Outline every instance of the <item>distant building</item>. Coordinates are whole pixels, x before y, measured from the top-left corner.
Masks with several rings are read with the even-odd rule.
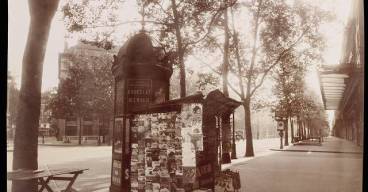
[[[273,117],[274,114],[271,113],[271,108],[267,107],[257,111],[253,111],[251,119],[252,123],[252,134],[254,139],[275,138],[279,137],[276,127],[277,124]]]
[[[364,83],[364,21],[363,0],[353,0],[351,12],[346,29],[344,37],[343,52],[339,66],[333,68],[324,67],[320,73],[323,100],[324,100],[325,109],[330,110],[336,110],[333,122],[332,135],[352,141],[361,146],[363,145],[364,128],[363,123]]]
[[[69,117],[65,119],[57,119],[58,135],[59,139],[64,141],[77,140],[79,139],[79,130],[81,129],[82,140],[97,140],[100,136],[100,139],[104,138],[108,141],[110,137],[112,128],[112,122],[102,122],[98,120],[94,114],[90,114],[82,118],[73,117]],[[72,60],[73,57],[78,57],[92,59],[96,59],[103,55],[113,55],[114,51],[108,51],[102,48],[101,48],[80,42],[74,46],[69,48],[65,46],[64,52],[59,54],[59,72],[58,76],[59,80],[59,84],[63,82],[68,76],[68,68],[76,64]],[[87,62],[83,63],[77,63],[84,65],[83,67],[91,68],[96,64],[101,64],[98,62]]]
[[[54,134],[52,130],[51,132],[50,119],[51,121],[51,112],[50,110],[46,110],[46,107],[45,98],[41,98],[40,118],[39,121],[39,135],[42,136],[51,136]]]
[[[74,56],[75,57],[86,57],[84,58],[91,57],[89,58],[98,57],[104,55],[109,54],[114,53],[118,51],[117,50],[109,51],[105,50],[105,49],[94,46],[80,42],[78,44],[69,48],[66,46],[64,50],[64,52],[59,54],[59,75],[58,73],[59,82],[63,80],[67,77],[68,73],[68,68],[74,64],[71,58]],[[81,66],[83,67],[87,67],[91,68],[93,63],[87,63],[86,61],[85,66]]]

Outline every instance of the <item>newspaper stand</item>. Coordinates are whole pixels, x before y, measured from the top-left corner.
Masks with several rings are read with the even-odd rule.
[[[112,68],[112,72],[115,78],[114,97],[114,113],[113,136],[112,163],[110,192],[117,192],[130,191],[131,149],[131,116],[135,110],[145,107],[151,104],[161,103],[169,99],[169,83],[172,72],[172,68],[167,58],[163,52],[162,48],[153,46],[150,38],[143,30],[128,40],[120,49],[117,55],[114,55],[114,59]]]
[[[196,94],[179,99],[169,100],[169,80],[172,73],[172,68],[158,48],[153,47],[150,38],[143,31],[130,39],[120,50],[118,55],[114,57],[114,64],[112,70],[115,77],[115,93],[114,116],[112,158],[111,181],[110,192],[146,192],[193,191],[197,189],[205,189],[214,190],[216,174],[220,172],[218,147],[219,143],[219,133],[218,120],[224,114],[231,114],[241,103],[225,96],[218,90],[211,91],[206,97],[200,92]]]

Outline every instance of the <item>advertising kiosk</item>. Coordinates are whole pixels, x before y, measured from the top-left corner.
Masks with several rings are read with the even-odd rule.
[[[110,192],[155,192],[192,191],[196,189],[214,189],[216,172],[220,172],[219,155],[218,150],[221,126],[221,116],[227,113],[231,114],[240,103],[223,95],[219,90],[212,91],[206,97],[200,92],[194,95],[179,99],[169,100],[169,80],[172,73],[172,68],[163,55],[161,49],[153,47],[150,39],[143,31],[127,41],[114,58],[113,73],[115,77],[115,96],[111,180]]]

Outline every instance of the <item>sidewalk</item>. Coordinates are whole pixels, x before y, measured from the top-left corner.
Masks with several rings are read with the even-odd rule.
[[[240,163],[235,161],[230,165],[226,166],[232,169],[239,172],[241,181],[241,191],[254,192],[272,191],[273,192],[308,192],[315,191],[324,192],[337,191],[362,192],[362,179],[363,161],[362,148],[349,141],[334,137],[329,137],[324,140],[321,146],[315,145],[292,145],[280,151],[277,146],[272,147],[271,154],[260,157],[256,154],[254,160],[250,161],[246,158]]]
[[[106,143],[102,143],[102,140],[100,145],[98,145],[97,140],[92,140],[82,141],[82,144],[80,145],[78,144],[78,140],[71,140],[71,142],[69,143],[65,143],[62,141],[57,141],[55,137],[45,137],[44,142],[43,144],[42,139],[42,137],[39,137],[38,140],[38,145],[41,146],[58,146],[63,147],[88,146],[108,146],[108,144]],[[7,143],[7,152],[11,152],[14,150],[13,145],[14,147],[13,140],[8,140]]]
[[[269,149],[275,148],[279,148],[280,144],[280,138],[267,138],[265,139],[254,139],[253,142],[254,154],[256,155],[253,157],[245,157],[245,154],[246,140],[241,140],[236,142],[236,145],[237,159],[233,159],[231,160],[231,164],[224,164],[221,166],[222,170],[228,169],[232,166],[241,164],[252,159],[268,155],[269,155],[276,152]],[[289,146],[284,146],[284,149],[287,149],[293,144],[289,143]]]
[[[289,142],[289,146],[284,146],[284,149],[279,149],[280,143],[280,139],[278,138],[263,139],[257,140],[253,140],[254,149],[255,157],[244,157],[245,153],[245,140],[240,141],[236,142],[237,158],[232,160],[231,164],[223,164],[221,168],[224,170],[229,168],[233,166],[242,164],[247,161],[260,157],[269,155],[278,152],[282,151],[289,152],[313,152],[336,153],[342,153],[359,154],[363,154],[363,148],[358,146],[351,142],[344,139],[337,138],[337,137],[330,136],[325,138],[321,145],[294,145]]]
[[[343,153],[362,154],[363,152],[363,148],[358,146],[354,143],[350,141],[343,139],[331,136],[323,139],[325,140],[320,144],[322,145],[294,145],[289,147],[289,148],[281,150],[276,148],[272,148],[271,150],[276,151],[281,151],[302,152],[315,152],[336,153]]]

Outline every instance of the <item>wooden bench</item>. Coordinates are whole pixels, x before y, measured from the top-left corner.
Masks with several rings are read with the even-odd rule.
[[[37,179],[38,183],[40,187],[38,191],[41,192],[45,189],[49,192],[54,192],[52,188],[48,185],[49,182],[53,180],[58,180],[69,181],[68,185],[67,186],[63,192],[72,192],[72,187],[75,181],[79,174],[82,174],[85,170],[89,170],[85,168],[84,169],[76,168],[63,168],[61,169],[57,169],[35,170],[18,170],[10,172],[7,173],[7,180],[26,180]],[[67,177],[62,175],[73,175],[68,177]]]

